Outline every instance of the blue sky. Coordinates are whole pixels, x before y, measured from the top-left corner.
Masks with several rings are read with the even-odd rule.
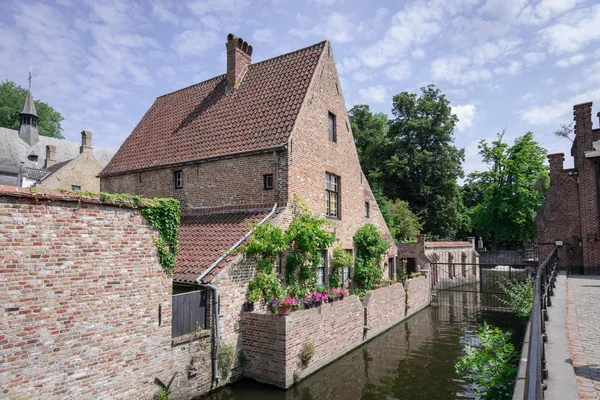
[[[100,1],[60,0],[44,2],[4,1],[0,21],[0,79],[8,79],[27,87],[27,66],[34,68],[33,95],[57,108],[65,117],[63,133],[68,140],[80,141],[79,131],[86,129],[94,131],[93,145],[117,149],[157,96],[224,73],[226,35],[231,32],[254,45],[253,61],[259,61],[327,39],[331,40],[348,110],[354,104],[369,104],[374,111],[390,113],[392,96],[402,91],[417,92],[421,86],[433,83],[446,94],[460,120],[456,132],[456,144],[466,150],[465,172],[482,168],[476,144],[483,138],[492,139],[505,128],[508,142],[530,130],[548,151],[569,153],[570,141],[552,136],[561,123],[571,123],[573,104],[596,100],[595,112],[600,110],[600,5],[594,1],[572,0],[429,0],[408,2],[390,1],[310,0],[302,1],[266,0]],[[598,119],[594,116],[594,127],[598,127]]]

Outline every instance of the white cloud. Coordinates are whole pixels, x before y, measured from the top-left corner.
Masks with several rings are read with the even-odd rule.
[[[219,44],[219,37],[215,32],[200,30],[185,30],[173,39],[171,46],[180,56],[198,56],[205,52],[206,50]]]
[[[600,39],[600,5],[587,8],[579,9],[562,18],[559,23],[554,24],[542,29],[540,33],[544,44],[548,46],[551,52],[557,54],[569,53],[582,50],[585,46],[592,42]]]
[[[405,61],[401,61],[392,66],[388,67],[385,71],[386,77],[391,80],[399,81],[407,79],[411,73],[411,66],[409,62]]]
[[[522,70],[522,62],[513,60],[512,59],[507,66],[498,67],[493,70],[497,74],[513,75],[512,76],[519,74]]]
[[[431,75],[434,80],[445,80],[457,85],[482,81],[491,79],[492,74],[488,69],[472,67],[470,59],[466,57],[457,56],[455,57],[444,57],[434,60],[431,65]]]
[[[382,103],[388,101],[388,96],[387,89],[384,85],[371,86],[373,87],[364,88],[359,90],[359,94],[362,100],[367,101],[365,102]]]
[[[372,75],[369,71],[363,70],[357,70],[359,71],[355,71],[352,75],[352,79],[357,82],[363,82],[372,79]]]
[[[580,93],[563,101],[553,101],[547,104],[532,106],[520,112],[520,118],[530,124],[535,124],[539,125],[550,124],[557,126],[562,123],[568,122],[572,117],[573,105],[591,101],[600,97],[600,89],[595,89]]]
[[[527,2],[526,0],[487,0],[486,2],[480,10],[483,13],[501,20],[505,20],[514,18],[520,13],[523,7]]]
[[[585,76],[588,81],[600,83],[600,61],[599,61],[586,68],[584,71]]]
[[[417,60],[422,59],[426,56],[426,52],[421,48],[416,48],[418,49],[413,50],[411,54],[411,56],[412,58]]]
[[[269,43],[273,41],[274,39],[274,31],[271,29],[265,28],[263,29],[259,29],[255,30],[252,37],[254,41],[261,42]]]
[[[540,25],[545,23],[554,17],[571,9],[581,2],[581,0],[541,0],[536,4],[529,5],[523,9],[519,17],[519,22],[529,25]]]
[[[152,5],[152,15],[156,16],[160,21],[165,22],[169,22],[175,25],[175,26],[179,25],[181,18],[171,11],[164,3],[160,2],[154,2]]]
[[[355,58],[351,58],[345,57],[342,61],[341,63],[337,63],[337,68],[339,73],[342,74],[353,71],[357,69],[361,66],[361,64],[359,60]]]
[[[464,105],[452,106],[452,112],[457,116],[459,120],[456,125],[456,129],[460,132],[472,126],[475,116],[476,110],[476,106],[473,104],[466,104]]]
[[[332,12],[324,19],[309,29],[305,29],[295,28],[289,31],[290,34],[304,38],[311,36],[316,36],[324,39],[328,39],[333,42],[344,43],[351,41],[353,38],[355,23],[345,16],[337,12]]]
[[[556,63],[556,65],[562,68],[567,68],[580,63],[584,61],[586,57],[585,56],[585,55],[580,53],[570,57],[559,60]]]
[[[490,42],[474,47],[471,52],[474,65],[482,66],[488,63],[515,53],[522,41],[519,39],[501,39],[495,42]]]
[[[338,0],[310,0],[313,2],[317,4],[317,5],[326,6],[330,6],[336,3],[337,3]]]
[[[531,67],[541,62],[546,59],[546,54],[541,52],[528,52],[523,55],[524,62],[527,67]]]

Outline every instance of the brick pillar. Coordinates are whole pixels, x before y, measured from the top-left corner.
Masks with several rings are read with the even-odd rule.
[[[547,156],[549,161],[550,169],[550,184],[553,185],[556,181],[556,174],[560,174],[563,170],[564,158],[564,153],[558,153],[556,154],[550,154]]]
[[[574,106],[574,113],[576,144],[574,151],[576,155],[580,196],[579,208],[580,206],[581,225],[583,248],[583,259],[584,271],[587,273],[595,273],[600,272],[600,239],[598,234],[599,230],[598,217],[599,219],[597,188],[597,174],[595,161],[585,157],[585,151],[593,149],[592,118],[592,102]]]
[[[92,133],[93,132],[85,130],[81,132],[82,140],[81,139],[80,153],[82,153],[85,151],[91,150],[92,149],[91,145]]]
[[[56,163],[56,159],[55,155],[56,151],[56,146],[54,145],[47,145],[46,147],[46,151],[45,168],[47,168],[55,164]]]
[[[227,58],[227,79],[226,92],[230,93],[237,89],[241,81],[247,70],[248,65],[251,63],[251,57],[253,50],[251,45],[232,34],[229,34],[227,38],[226,48]]]

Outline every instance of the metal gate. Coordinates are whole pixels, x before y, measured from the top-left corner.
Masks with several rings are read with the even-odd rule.
[[[206,318],[207,292],[204,290],[172,295],[173,314],[172,321],[172,336],[173,338],[193,332],[197,330],[206,328]]]
[[[459,305],[466,308],[483,308],[502,309],[506,308],[503,302],[505,295],[503,291],[502,284],[507,281],[524,281],[535,274],[535,266],[523,264],[513,265],[481,264],[455,263],[430,263],[430,269],[431,273],[432,305],[450,305],[455,306]]]

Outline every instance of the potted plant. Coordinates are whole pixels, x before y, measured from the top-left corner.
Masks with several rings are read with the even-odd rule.
[[[291,307],[294,307],[299,305],[299,301],[289,296],[286,296],[285,298],[278,303],[278,308],[277,306],[278,314],[281,316],[286,316],[290,314]]]
[[[317,292],[313,292],[311,295],[311,298],[314,305],[317,306],[321,305],[322,303],[326,303],[328,302],[328,298],[326,294],[324,293]]]
[[[308,309],[313,308],[314,304],[315,305],[311,295],[309,294],[302,296],[302,302],[305,309]]]
[[[254,302],[259,301],[260,301],[262,293],[260,289],[261,288],[254,287],[256,288],[251,288],[248,298],[246,302],[243,307],[243,311],[250,312],[254,311]]]
[[[333,288],[332,291],[339,300],[341,300],[346,296],[349,294],[348,290],[344,289]]]

